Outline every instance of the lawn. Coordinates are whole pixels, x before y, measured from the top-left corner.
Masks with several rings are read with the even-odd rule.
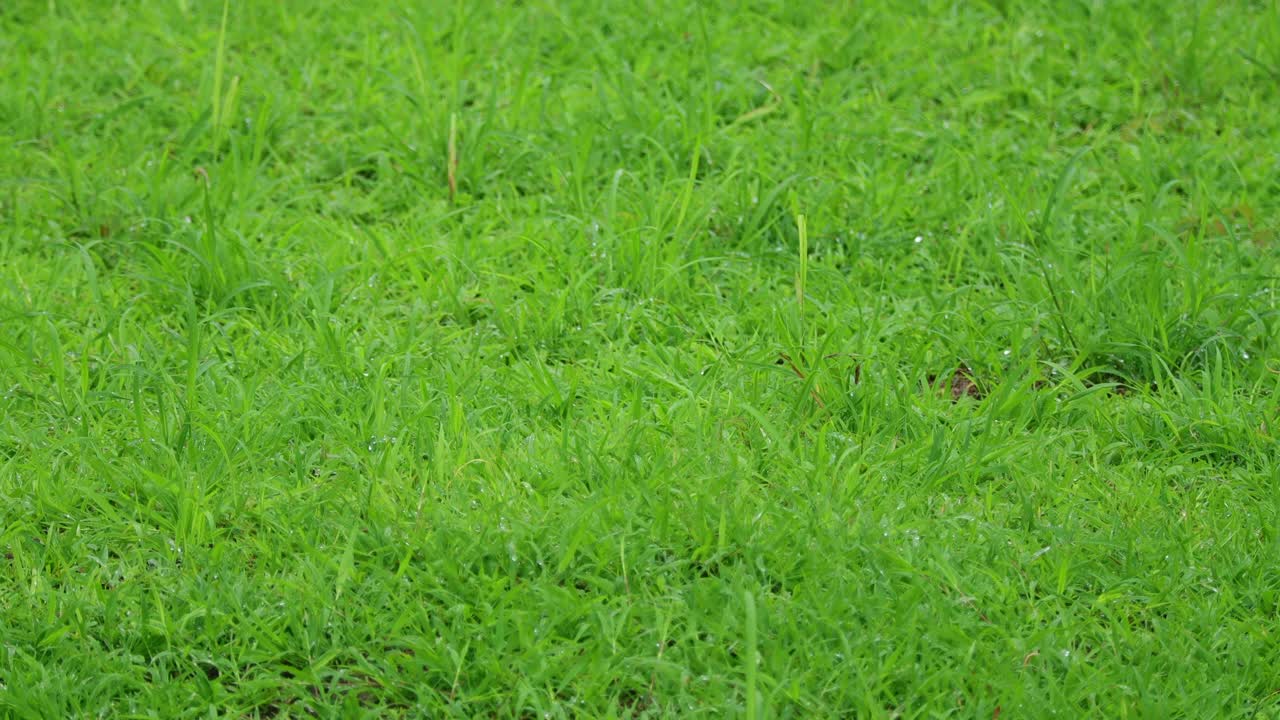
[[[915,2],[481,0],[475,2],[9,0],[0,7],[0,717],[825,718],[1280,718],[1280,9],[1276,2]]]

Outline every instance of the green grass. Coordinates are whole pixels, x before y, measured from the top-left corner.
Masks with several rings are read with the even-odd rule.
[[[597,3],[575,0],[403,3],[15,0],[0,6],[0,717],[989,718],[1280,718],[1280,298],[1280,7],[1274,2],[863,2]]]

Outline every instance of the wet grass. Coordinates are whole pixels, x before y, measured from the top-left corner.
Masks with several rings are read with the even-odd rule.
[[[1277,449],[1280,15],[1274,3],[728,3],[494,3],[18,2],[0,8],[0,455],[0,715],[16,717],[1053,717],[1254,718],[1280,714],[1280,453]]]

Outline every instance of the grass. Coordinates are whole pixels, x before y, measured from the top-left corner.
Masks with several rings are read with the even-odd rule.
[[[1277,444],[1280,202],[1280,8],[1273,2],[1132,2],[586,3],[88,2],[18,0],[0,7],[0,714],[27,717],[976,717],[1280,718],[1280,451]]]

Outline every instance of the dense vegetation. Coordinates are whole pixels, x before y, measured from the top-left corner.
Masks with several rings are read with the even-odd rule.
[[[1273,2],[726,2],[265,2],[15,0],[0,6],[0,716],[19,717],[975,717],[1275,717],[1280,711],[1280,453],[1277,449],[1277,278],[1280,274],[1280,8]]]

